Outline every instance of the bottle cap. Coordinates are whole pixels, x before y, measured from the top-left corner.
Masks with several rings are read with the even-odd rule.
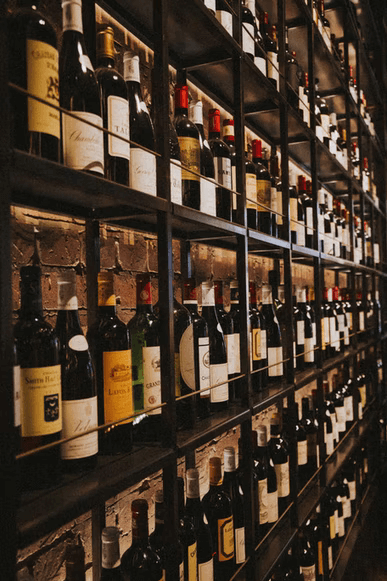
[[[220,485],[222,480],[221,459],[220,457],[212,457],[209,461],[209,476],[210,484],[215,486]]]
[[[214,306],[215,304],[215,300],[214,285],[212,281],[204,281],[206,282],[202,282],[201,286],[202,294],[202,306]]]
[[[140,83],[139,56],[131,51],[125,51],[123,55],[123,74],[125,82],[136,82]]]
[[[299,175],[298,178],[298,188],[299,192],[307,190],[306,189],[306,180],[305,176],[301,175]]]
[[[78,310],[78,302],[76,294],[76,274],[74,270],[70,270],[59,273],[57,282],[58,286],[58,310]]]
[[[236,465],[235,450],[232,446],[224,448],[224,471],[227,472],[234,472],[236,469]]]
[[[208,114],[209,122],[209,132],[212,133],[216,133],[220,134],[220,113],[219,109],[214,108],[209,110],[209,116]]]
[[[266,447],[267,443],[267,428],[265,425],[261,425],[257,427],[257,432],[256,430],[257,436],[258,447]]]
[[[105,56],[113,59],[115,58],[114,39],[114,31],[112,27],[107,26],[97,32],[96,43],[96,49],[97,57],[101,57]]]
[[[188,111],[188,88],[187,84],[182,86],[175,86],[175,109],[187,109]]]
[[[234,120],[232,119],[226,119],[224,120],[223,121],[223,137],[227,137],[230,142],[231,140],[231,142],[235,141],[234,128]]]
[[[111,526],[103,529],[101,534],[102,546],[102,569],[113,569],[119,567],[120,563],[119,539],[120,535],[119,528]]]
[[[199,483],[199,474],[198,469],[195,468],[186,470],[186,490],[187,498],[200,498]]]
[[[113,272],[111,271],[98,272],[98,306],[115,306],[116,300],[114,293],[113,280]]]
[[[199,125],[203,125],[203,106],[202,101],[198,100],[192,100],[189,105],[189,119],[194,123]]]
[[[196,282],[194,278],[189,278],[191,279],[187,279],[184,283],[184,293],[183,302],[189,304],[197,304],[197,297]]]
[[[261,159],[262,157],[262,141],[258,139],[254,139],[253,141],[252,139],[252,148],[253,156],[254,160],[256,158]]]

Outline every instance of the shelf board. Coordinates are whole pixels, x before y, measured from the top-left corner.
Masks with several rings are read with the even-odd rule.
[[[287,385],[285,380],[277,385],[271,386],[265,389],[260,393],[252,395],[252,414],[256,415],[260,413],[272,405],[276,404],[285,397],[291,394],[294,390],[293,385]]]
[[[164,449],[156,446],[136,448],[132,453],[117,457],[99,456],[97,468],[89,472],[75,476],[64,475],[61,483],[56,488],[26,494],[22,496],[19,510],[17,515],[18,541],[20,547],[24,547],[82,514],[127,488],[148,475],[161,469],[176,458],[176,453],[169,449]]]
[[[274,253],[282,253],[284,249],[290,250],[290,242],[266,234],[252,229],[248,229],[248,240],[249,252],[257,254],[267,255],[267,252]]]
[[[247,230],[242,226],[201,212],[181,205],[172,204],[172,223],[173,235],[179,238],[195,241],[212,242],[221,244],[222,240],[224,244],[228,243],[231,247],[235,247],[237,235],[244,236]]]

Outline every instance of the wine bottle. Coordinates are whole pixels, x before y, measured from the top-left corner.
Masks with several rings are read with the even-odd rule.
[[[217,457],[211,457],[209,463],[210,490],[204,495],[202,502],[208,521],[210,527],[213,544],[214,564],[215,580],[225,580],[229,579],[233,571],[233,564],[235,553],[234,528],[231,498],[223,491],[221,483],[222,476],[221,471],[221,458]]]
[[[228,147],[230,152],[232,181],[231,179],[232,188],[235,192],[237,188],[236,173],[236,152],[235,143],[234,120],[232,119],[223,119],[223,140]],[[237,194],[233,192],[232,197],[232,221],[236,223],[237,199]]]
[[[123,57],[123,76],[127,86],[129,102],[130,150],[129,184],[132,189],[140,191],[153,196],[157,196],[156,165],[156,158],[153,152],[155,149],[155,137],[153,123],[147,107],[143,99],[140,82],[139,56],[129,51],[125,51]]]
[[[308,477],[311,478],[319,466],[320,464],[319,449],[317,439],[318,429],[319,425],[313,409],[310,406],[308,397],[302,397],[302,422],[306,435],[307,439]]]
[[[41,272],[39,266],[25,266],[20,269],[20,283],[21,303],[18,321],[15,326],[14,333],[20,370],[21,400],[21,418],[22,452],[59,440],[62,427],[62,398],[59,341],[55,332],[43,316],[41,285]],[[54,484],[59,477],[60,451],[59,446],[37,453],[22,460],[20,468],[23,484],[27,488],[43,488]]]
[[[56,330],[60,343],[61,374],[62,382],[62,405],[63,423],[62,438],[68,438],[82,433],[98,426],[97,395],[95,377],[88,344],[80,325],[76,292],[76,278],[75,271],[66,271],[58,275],[58,312],[56,324]],[[61,456],[66,469],[70,471],[82,469],[89,469],[95,466],[98,452],[98,433],[96,431],[61,445]]]
[[[328,405],[324,405],[321,410],[318,406],[317,401],[317,389],[312,390],[313,405],[316,415],[320,420],[323,424],[324,430],[324,435],[325,455],[329,456],[333,453],[334,447],[334,431],[332,419],[330,409]]]
[[[233,16],[228,4],[226,0],[216,0],[216,18],[228,33],[233,37]]]
[[[265,50],[267,54],[267,69],[266,76],[276,89],[278,89],[279,77],[278,52],[277,44],[273,39],[273,37],[269,28],[268,13],[264,11],[261,15],[260,20],[261,30],[263,38]]]
[[[303,576],[304,581],[316,581],[316,557],[313,550],[311,543],[304,531],[299,537],[300,541],[300,572]]]
[[[300,371],[304,370],[305,364],[305,354],[304,356],[305,348],[305,312],[299,308],[299,303],[302,298],[302,289],[296,286],[296,297],[293,296],[293,315],[295,327],[296,335],[295,355],[296,359],[296,369]]]
[[[117,421],[99,432],[99,443],[101,451],[106,454],[112,454],[129,451],[132,445],[132,426],[133,402],[132,379],[132,362],[130,336],[127,327],[118,317],[116,313],[116,300],[113,285],[113,271],[98,273],[98,307],[97,320],[89,329],[87,335],[96,373],[98,401],[98,417],[100,425]],[[129,418],[122,422],[118,421],[125,418]]]
[[[242,29],[242,48],[248,57],[254,60],[255,52],[255,0],[243,0],[241,9]]]
[[[185,514],[184,497],[184,479],[181,477],[177,477],[178,501],[179,531],[179,538],[183,549],[184,569],[184,575],[180,578],[186,581],[198,581],[197,546],[197,535],[193,518]]]
[[[101,539],[101,549],[102,557],[100,581],[124,581],[121,572],[121,566],[119,541],[120,533],[118,528],[114,526],[106,527],[102,530]]]
[[[299,406],[296,402],[295,404],[297,420],[294,426],[295,433],[297,444],[297,453],[298,475],[298,482],[300,490],[304,486],[308,479],[308,458],[307,437],[306,433],[305,428],[301,419],[301,415]]]
[[[104,146],[105,178],[125,185],[129,185],[129,167],[130,151],[129,108],[127,87],[123,78],[115,68],[114,30],[109,26],[97,32],[97,63],[96,76],[100,90],[101,98],[103,127],[117,136],[104,133]]]
[[[239,399],[243,396],[242,395],[243,384],[241,379],[237,380],[234,378],[241,374],[240,347],[240,330],[241,316],[239,306],[239,290],[237,281],[230,281],[230,309],[228,313],[228,317],[231,322],[231,334],[225,335],[227,350],[228,376],[229,380],[232,380],[230,384],[230,389],[232,392],[232,400]]]
[[[209,347],[210,376],[211,394],[210,399],[212,411],[224,410],[228,407],[229,396],[227,355],[223,332],[221,328],[215,308],[214,286],[212,282],[202,282],[202,316],[207,321],[210,342]]]
[[[183,547],[179,538],[175,544],[166,543],[164,522],[165,516],[164,496],[162,490],[157,490],[155,494],[155,528],[153,532],[149,537],[149,543],[152,548],[160,558],[163,569],[163,579],[165,579],[167,567],[172,567],[176,566],[179,573],[179,579],[184,579],[184,558]]]
[[[69,544],[66,549],[66,566],[65,564],[66,576],[65,581],[86,581],[85,570],[85,552],[80,539],[80,536],[78,535],[76,542]]]
[[[255,164],[256,172],[257,204],[257,223],[259,230],[267,234],[272,234],[272,215],[270,211],[271,203],[271,177],[269,171],[262,162],[262,141],[257,139],[252,141],[253,155],[253,163]]]
[[[189,108],[189,118],[196,126],[199,132],[200,154],[200,172],[202,177],[200,177],[200,211],[215,216],[217,211],[216,204],[216,188],[214,180],[215,176],[215,168],[213,154],[204,133],[203,120],[203,108],[202,101],[191,101]]]
[[[152,302],[151,282],[149,274],[138,274],[136,278],[136,311],[135,315],[128,324],[132,345],[133,382],[134,408],[135,412],[143,412],[136,418],[135,433],[135,439],[141,441],[145,439],[158,440],[161,418],[161,408],[150,410],[150,406],[161,404],[160,344],[159,323],[153,309]]]
[[[256,287],[254,282],[249,282],[249,317],[250,331],[249,336],[251,356],[251,369],[252,373],[251,378],[253,390],[258,393],[267,385],[267,370],[265,369],[267,365],[266,348],[266,332],[263,328],[263,320],[260,312],[256,306]]]
[[[245,530],[244,503],[243,492],[238,481],[238,474],[236,468],[235,450],[232,446],[224,448],[224,468],[223,489],[231,499],[234,529],[235,555],[235,564],[238,566],[244,562],[246,558],[245,543]]]
[[[198,581],[214,581],[214,570],[213,545],[210,527],[204,514],[203,505],[200,500],[199,481],[199,474],[197,469],[188,469],[186,473],[186,497],[185,516],[193,521],[197,538],[197,553]]]
[[[183,205],[199,210],[201,206],[200,183],[200,165],[200,142],[199,131],[195,124],[188,119],[188,89],[187,85],[175,86],[175,127],[179,142],[181,159],[183,167],[182,172],[182,193]],[[193,170],[194,173],[188,170]]]
[[[121,560],[121,568],[124,581],[161,581],[163,578],[162,562],[158,554],[152,548],[150,544],[148,532],[148,502],[144,499],[136,499],[131,503],[132,523],[132,544],[124,553]]]
[[[306,288],[304,287],[298,289],[298,296],[297,301],[299,310],[303,314],[304,324],[304,363],[305,367],[309,367],[313,366],[314,362],[314,334],[312,317],[311,312],[311,307],[307,304],[306,295]]]
[[[289,462],[287,444],[281,435],[279,415],[275,412],[270,421],[270,439],[268,444],[270,456],[274,464],[277,479],[279,510],[281,514],[287,506],[289,500],[290,490]]]
[[[322,522],[320,505],[317,505],[316,509],[316,513],[312,518],[308,520],[305,526],[305,532],[310,542],[316,558],[316,581],[324,581],[324,550],[323,539],[326,537]]]
[[[220,137],[220,113],[218,109],[210,109],[209,114],[209,143],[213,156],[215,169],[216,191],[216,215],[226,220],[231,221],[231,196],[232,180],[231,157],[230,151],[228,146]]]
[[[187,308],[178,302],[174,296],[174,342],[175,374],[175,394],[176,398],[190,394],[195,391],[195,381],[194,344],[193,327],[190,314]],[[194,421],[194,407],[193,397],[187,397],[176,401],[178,429],[187,429],[193,427]]]
[[[266,331],[267,358],[268,360],[268,381],[271,382],[277,381],[283,377],[283,356],[282,341],[279,323],[276,315],[275,314],[272,299],[272,291],[270,285],[263,285],[262,290],[262,304],[261,311],[264,321],[264,327]]]
[[[82,7],[81,0],[62,0],[63,18],[63,34],[60,55],[60,103],[61,107],[71,112],[75,117],[62,113],[62,135],[63,163],[71,168],[88,171],[100,175],[104,175],[104,153],[101,111],[101,98],[94,70],[87,52],[83,34]]]
[[[250,158],[248,142],[246,132],[245,134],[245,159],[244,163],[245,167],[245,179],[246,201],[247,224],[248,228],[256,230],[258,226],[257,221],[257,180],[256,167]]]
[[[210,384],[209,340],[208,327],[204,318],[198,314],[197,294],[194,279],[189,279],[184,284],[184,305],[190,313],[193,327],[194,361],[194,376],[195,388],[201,390],[196,400],[197,404],[197,411],[200,418],[208,417],[210,413],[210,392],[209,388]]]
[[[278,492],[276,471],[272,460],[269,453],[267,432],[267,428],[264,424],[257,427],[257,446],[254,454],[254,445],[253,448],[254,468],[258,475],[258,497],[259,519],[259,529],[260,537],[264,536],[268,530],[278,519]]]
[[[49,105],[59,106],[59,61],[56,35],[53,27],[43,14],[38,11],[39,2],[32,0],[18,0],[17,8],[10,16],[8,20],[8,69],[9,81],[46,102],[40,102],[10,87],[10,108],[12,143],[15,148],[55,161],[59,161],[60,151],[60,112]],[[39,58],[33,56],[38,54]]]

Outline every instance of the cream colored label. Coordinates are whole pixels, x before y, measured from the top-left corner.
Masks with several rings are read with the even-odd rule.
[[[313,337],[311,338],[305,338],[305,342],[304,344],[305,348],[305,352],[304,359],[305,357],[305,362],[312,363],[314,362],[314,341]]]
[[[274,52],[269,51],[267,54],[267,77],[275,80],[278,88],[279,75],[278,62],[278,54]]]
[[[346,519],[350,518],[351,516],[351,503],[349,498],[345,498],[344,500],[343,498],[343,518]]]
[[[336,407],[336,414],[338,429],[339,432],[345,432],[346,420],[346,411],[344,406],[339,406],[341,407]]]
[[[131,188],[155,197],[157,194],[156,169],[156,156],[152,153],[133,146],[131,147],[130,170],[130,177],[129,182]]]
[[[305,439],[304,441],[300,441],[297,443],[298,459],[298,464],[299,466],[306,465],[307,463],[307,442]]]
[[[183,379],[187,386],[193,391],[195,390],[195,375],[194,352],[194,347],[193,326],[191,323],[184,331],[180,340],[179,350],[180,362],[180,372]]]
[[[257,194],[256,175],[254,174],[246,173],[245,179],[246,185],[246,209],[252,209],[257,210]]]
[[[226,188],[231,189],[232,187],[231,159],[224,157],[214,157],[215,179],[218,183]]]
[[[211,560],[207,562],[198,564],[198,581],[214,581],[214,569],[213,560],[211,557]]]
[[[187,546],[188,558],[188,581],[197,581],[198,577],[197,576],[197,545],[196,541],[191,545]]]
[[[268,373],[269,377],[279,377],[283,375],[283,357],[282,346],[278,347],[267,347],[268,363]]]
[[[254,32],[254,26],[251,24],[243,23],[242,28],[242,47],[244,52],[254,55],[255,51]]]
[[[75,335],[69,340],[68,344],[69,348],[73,350],[74,351],[81,351],[79,352],[86,351],[88,348],[88,344],[87,340],[84,335],[78,334],[80,335]]]
[[[87,121],[102,128],[102,118],[96,114],[80,111],[73,111],[77,118],[71,117],[65,114],[62,115],[63,159],[65,165],[73,169],[80,170],[93,171],[104,175],[104,167],[103,131],[84,122]]]
[[[278,519],[278,493],[279,492],[275,491],[271,493],[268,493],[267,497],[268,499],[268,523],[273,524],[271,523],[275,523]]]
[[[288,462],[281,464],[275,464],[275,470],[277,478],[277,483],[278,497],[281,498],[287,497],[290,493],[289,474],[289,466]]]
[[[354,418],[353,413],[353,398],[351,395],[344,398],[344,401],[346,413],[346,421],[353,421]]]
[[[333,567],[333,553],[332,546],[328,546],[328,567],[330,571]]]
[[[333,432],[331,433],[326,433],[325,438],[326,449],[326,453],[327,455],[331,455],[332,454],[334,449]]]
[[[216,10],[216,17],[217,19],[231,36],[233,35],[233,23],[232,16],[231,12],[220,10]]]
[[[271,186],[270,181],[264,180],[256,180],[257,195],[257,199],[258,205],[257,210],[260,212],[268,212],[270,207]]]
[[[244,562],[246,558],[245,547],[245,531],[244,527],[240,527],[242,528],[235,529],[235,558],[236,564],[240,564]]]
[[[21,384],[20,366],[13,366],[13,383],[14,405],[14,426],[18,428],[21,424]]]
[[[361,400],[362,409],[365,409],[366,405],[366,388],[364,384],[363,386],[359,387],[359,389]]]
[[[59,75],[58,71],[59,65],[58,56],[58,52],[55,48],[48,44],[37,40],[27,39],[26,47],[27,75],[27,89],[29,93],[55,106],[59,106]],[[28,131],[45,133],[55,137],[60,138],[60,116],[59,111],[41,102],[29,97],[28,100]]]
[[[291,230],[293,231],[297,231],[298,210],[298,208],[297,199],[293,198],[290,198],[289,201],[290,212],[290,216]]]
[[[338,530],[338,536],[341,538],[345,536],[345,528],[344,517],[342,516],[338,518],[339,529]]]
[[[259,520],[260,525],[267,523],[269,518],[269,502],[267,486],[267,478],[258,481],[258,498]]]
[[[200,395],[202,397],[206,397],[210,395],[210,390],[204,388],[209,388],[210,384],[210,369],[209,346],[209,337],[204,337],[198,339],[199,347],[198,345],[199,368],[200,390],[205,389]]]
[[[62,415],[61,411],[62,407],[61,396],[61,365],[33,368],[21,368],[20,374],[21,396],[21,415],[22,437],[42,436],[56,433],[62,430]]]
[[[182,205],[182,173],[181,164],[180,160],[173,160],[170,164],[170,180],[171,198],[171,202],[177,204]]]
[[[182,164],[191,170],[200,173],[200,144],[198,139],[191,137],[183,137],[179,136],[178,138],[180,149],[180,155]],[[183,167],[182,172],[182,179],[192,181],[199,181],[200,180],[199,176],[188,171]]]
[[[117,421],[131,415],[133,412],[132,371],[132,363],[131,350],[125,350],[121,351],[103,352],[103,359],[104,397],[104,422],[108,423]],[[122,423],[130,423],[133,419],[129,419]]]
[[[235,550],[234,541],[234,537],[233,516],[222,519],[218,519],[217,523],[218,535],[218,558],[219,562],[227,561],[233,559]]]
[[[142,353],[143,355],[144,383],[144,404],[145,408],[156,405],[161,404],[161,382],[160,359],[160,349],[159,345],[154,347],[143,347]],[[161,408],[157,408],[157,409],[146,412],[150,415],[156,415],[161,414]]]
[[[350,495],[350,501],[352,501],[356,499],[356,481],[350,481],[348,483]]]
[[[240,337],[238,333],[233,334],[225,335],[227,353],[228,375],[240,373]]]
[[[66,400],[62,401],[63,421],[62,438],[68,438],[82,433],[98,426],[97,401],[97,396],[78,400]],[[88,457],[98,453],[98,433],[94,432],[80,437],[67,443],[61,444],[61,455],[62,459],[78,459]]]
[[[130,138],[129,125],[129,105],[127,99],[113,95],[109,95],[107,99],[108,130],[122,138],[127,140]],[[109,134],[108,137],[108,147],[109,155],[130,160],[130,143]]]
[[[305,326],[304,321],[305,320],[300,320],[302,321],[297,321],[297,345],[299,345],[303,346],[305,342],[304,331]]]
[[[313,565],[309,567],[302,567],[301,565],[301,573],[302,571],[304,581],[316,581],[316,569],[315,565]]]
[[[227,381],[228,379],[228,370],[227,363],[222,364],[210,364],[210,385],[212,386],[216,385],[218,386],[211,389],[211,402],[214,403],[228,401],[229,397],[229,389]]]
[[[260,56],[261,57],[255,56],[254,58],[254,62],[255,66],[259,69],[262,74],[266,76],[266,60],[264,57]]]
[[[216,216],[216,189],[215,182],[206,178],[202,177],[200,179],[200,211],[210,215]]]

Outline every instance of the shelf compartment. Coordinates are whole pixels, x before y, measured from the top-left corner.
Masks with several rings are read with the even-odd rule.
[[[24,547],[82,514],[90,510],[99,503],[103,502],[149,475],[161,469],[176,458],[176,452],[156,446],[136,448],[132,453],[116,458],[99,456],[97,468],[87,473],[73,476],[65,475],[62,482],[55,488],[26,494],[22,496],[20,507],[17,514],[18,542],[20,547]]]
[[[262,254],[266,256],[272,254],[278,257],[278,253],[282,253],[283,250],[290,250],[290,243],[280,238],[277,238],[255,230],[249,229],[248,232],[248,244],[249,248],[248,251],[253,253]]]
[[[284,379],[282,383],[277,384],[264,389],[261,393],[253,394],[252,399],[252,414],[256,415],[260,413],[269,407],[277,403],[285,397],[293,393],[294,389],[293,385],[288,385]]]
[[[179,238],[194,241],[210,242],[216,244],[228,246],[234,249],[236,244],[238,235],[242,236],[246,235],[246,229],[242,226],[201,212],[184,206],[173,204],[172,209],[173,214],[172,219],[172,223],[173,235]]]

